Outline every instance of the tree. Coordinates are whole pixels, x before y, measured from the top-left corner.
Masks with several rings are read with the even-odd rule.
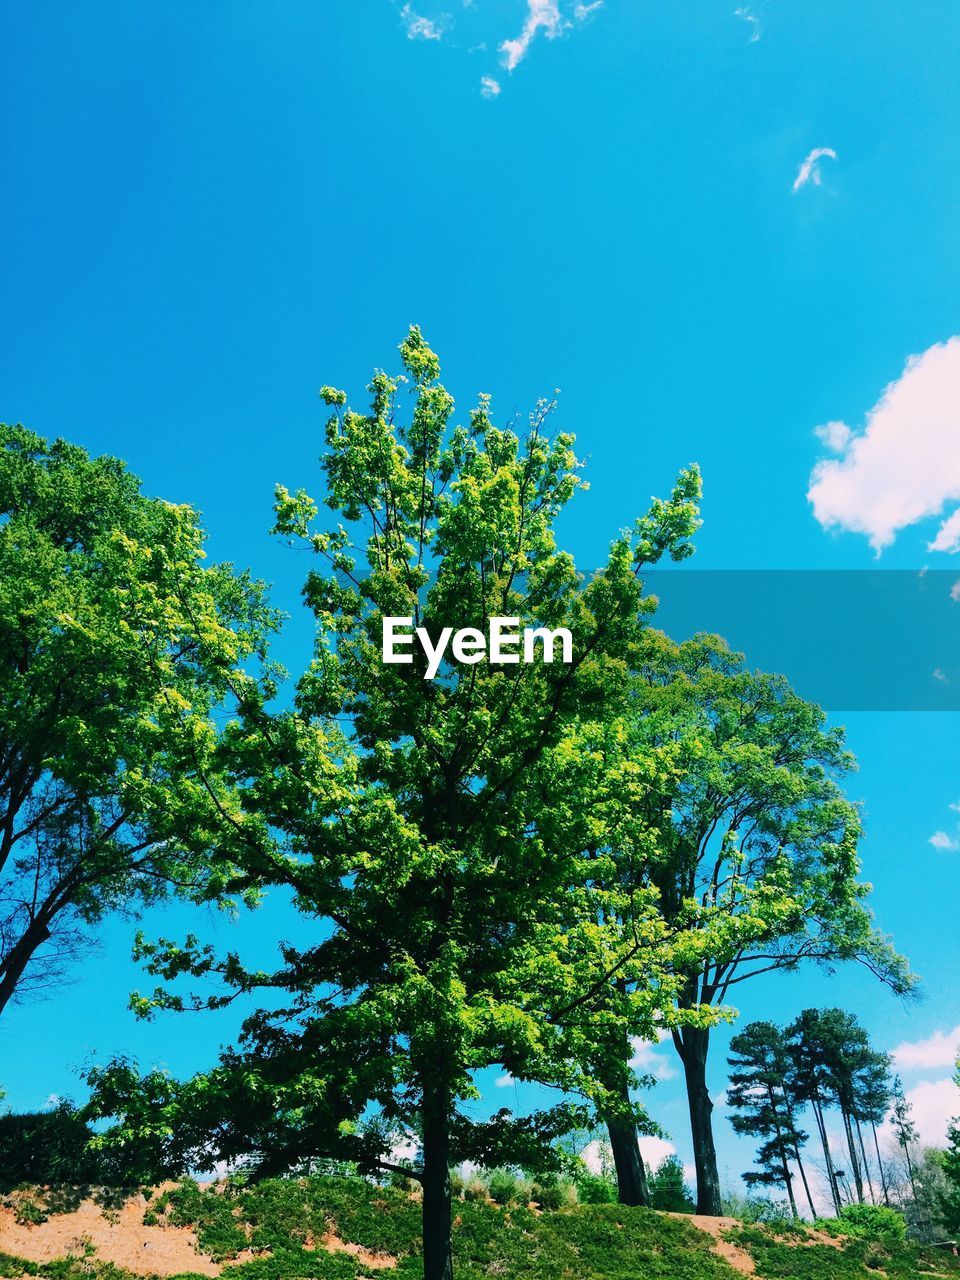
[[[142,495],[138,480],[113,457],[94,458],[62,440],[49,443],[20,427],[0,426],[0,1012],[18,994],[59,982],[76,950],[92,940],[96,923],[108,911],[128,911],[171,890],[207,899],[218,897],[229,865],[218,829],[220,810],[230,811],[237,799],[216,759],[220,735],[215,716],[243,676],[242,665],[261,656],[273,621],[260,586],[226,566],[204,566],[203,532],[194,511]]]
[[[944,1154],[942,1167],[946,1185],[941,1196],[940,1206],[947,1231],[956,1238],[960,1233],[960,1117],[953,1120],[948,1131],[948,1147]],[[960,1061],[958,1061],[954,1080],[960,1085]]]
[[[220,976],[232,992],[200,1004],[264,990],[275,997],[246,1020],[240,1043],[210,1072],[182,1084],[119,1062],[93,1074],[97,1113],[121,1118],[104,1145],[137,1139],[155,1164],[171,1169],[254,1151],[263,1170],[296,1168],[317,1155],[350,1159],[369,1172],[399,1171],[421,1181],[425,1280],[452,1276],[449,1164],[468,1157],[486,1166],[532,1167],[549,1158],[556,1134],[591,1117],[572,1105],[517,1120],[504,1111],[485,1124],[470,1119],[463,1106],[476,1095],[472,1073],[492,1063],[580,1095],[603,1114],[620,1105],[604,1088],[627,1034],[655,1035],[654,1021],[672,989],[663,954],[669,940],[651,891],[635,890],[630,921],[603,852],[606,836],[647,778],[647,765],[614,753],[623,731],[626,680],[647,611],[637,578],[645,563],[686,554],[696,524],[697,474],[683,472],[673,493],[613,543],[606,566],[585,584],[554,540],[554,522],[580,483],[570,435],[547,435],[548,405],[540,405],[523,437],[494,425],[484,396],[465,427],[449,428],[454,402],[439,382],[439,361],[415,328],[400,347],[413,395],[408,419],[398,401],[399,380],[375,374],[369,414],[349,410],[344,393],[327,387],[326,505],[341,517],[333,531],[315,529],[316,505],[305,493],[277,492],[277,531],[312,548],[323,566],[310,572],[303,594],[318,623],[315,657],[297,683],[294,707],[278,711],[250,697],[233,735],[235,767],[247,784],[246,812],[259,815],[275,845],[253,832],[248,859],[251,886],[284,885],[316,930],[309,945],[284,945],[280,969],[255,973],[197,943],[143,945],[152,973]],[[401,665],[381,661],[383,618],[409,618],[433,648],[454,629],[472,627],[481,640],[498,616],[539,629],[569,629],[571,661],[548,661],[542,645],[533,664],[489,661],[477,648],[459,661],[448,650],[433,673],[419,644]],[[391,1151],[399,1133],[415,1133],[420,1157],[406,1162]],[[190,1006],[161,987],[140,1008]]]
[[[689,959],[677,1003],[681,1010],[703,1010],[722,1004],[736,987],[765,972],[793,970],[806,961],[827,965],[856,958],[896,991],[909,991],[913,982],[904,962],[875,930],[864,902],[869,886],[858,882],[859,815],[841,793],[840,782],[853,765],[840,730],[828,728],[822,710],[798,697],[781,677],[754,673],[719,638],[703,636],[678,645],[652,630],[633,682],[636,750],[645,755],[653,744],[682,737],[690,744],[689,764],[669,790],[648,792],[642,804],[647,822],[658,827],[661,855],[641,868],[658,891],[666,924],[689,937]],[[702,1018],[672,1028],[673,1042],[684,1068],[696,1164],[698,1213],[719,1214],[722,1209],[707,1076],[710,1022]]]
[[[812,1218],[817,1216],[800,1154],[809,1136],[797,1125],[794,1100],[788,1085],[791,1063],[781,1028],[769,1022],[753,1022],[731,1040],[729,1087],[727,1091],[727,1103],[736,1113],[730,1118],[734,1132],[764,1139],[755,1157],[762,1170],[744,1174],[747,1185],[781,1186],[786,1189],[794,1218],[799,1217],[789,1162],[796,1163]]]
[[[694,1202],[689,1188],[686,1182],[683,1164],[677,1155],[671,1155],[666,1157],[649,1179],[651,1207],[661,1211],[692,1214],[694,1210]]]

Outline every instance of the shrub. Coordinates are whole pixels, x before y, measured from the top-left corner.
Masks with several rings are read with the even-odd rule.
[[[51,1111],[19,1114],[13,1113],[0,1116],[0,1191],[10,1191],[19,1185],[83,1184],[99,1180],[96,1159],[86,1148],[92,1133],[78,1111],[66,1102]]]
[[[491,1172],[488,1182],[488,1190],[490,1198],[496,1203],[504,1207],[521,1202],[522,1184],[515,1174],[508,1170],[502,1169],[496,1169]]]
[[[878,1240],[895,1244],[906,1239],[906,1221],[902,1214],[892,1208],[869,1204],[854,1204],[842,1207],[836,1220],[836,1228],[839,1234]]]
[[[576,1179],[576,1187],[579,1201],[584,1204],[595,1205],[616,1203],[618,1196],[616,1185],[606,1176],[585,1172],[578,1175]]]

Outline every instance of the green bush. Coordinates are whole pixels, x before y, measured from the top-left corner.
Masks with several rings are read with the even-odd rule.
[[[495,1169],[490,1173],[488,1181],[488,1192],[491,1199],[498,1205],[507,1206],[521,1202],[521,1183],[517,1176],[509,1170],[501,1169]]]
[[[835,1222],[838,1234],[896,1243],[905,1241],[907,1224],[903,1215],[894,1209],[883,1206],[868,1204],[855,1204],[842,1207]]]
[[[64,1103],[49,1112],[0,1114],[0,1191],[8,1192],[21,1185],[82,1184],[99,1181],[97,1159],[85,1148],[93,1133],[75,1108]]]

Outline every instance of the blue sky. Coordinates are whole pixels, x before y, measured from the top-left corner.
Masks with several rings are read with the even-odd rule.
[[[953,0],[862,5],[765,0],[738,14],[736,0],[607,0],[598,6],[559,0],[420,0],[412,6],[383,0],[59,2],[34,0],[0,16],[0,416],[126,458],[151,491],[202,509],[215,555],[254,567],[294,616],[283,649],[292,658],[310,639],[296,600],[304,563],[267,538],[273,482],[317,487],[323,415],[315,389],[330,381],[359,395],[373,365],[389,365],[409,323],[423,326],[462,408],[485,389],[504,418],[559,386],[562,424],[576,431],[592,485],[565,517],[564,537],[583,565],[596,563],[611,538],[690,460],[703,466],[705,497],[698,568],[950,568],[959,537],[949,522],[960,489],[960,241],[955,224],[960,195],[960,15]],[[954,714],[860,712],[844,718],[861,765],[850,792],[865,804],[864,862],[879,919],[926,979],[924,1003],[906,1010],[858,974],[781,978],[743,991],[743,1015],[785,1018],[804,1003],[842,1003],[859,1011],[883,1047],[922,1045],[899,1055],[929,1137],[960,1102],[948,1082],[951,1033],[960,1026],[957,924],[960,717]],[[125,995],[141,979],[128,960],[131,925],[113,921],[69,988],[3,1018],[0,1077],[18,1108],[79,1089],[73,1072],[90,1053],[129,1049],[180,1072],[202,1066],[230,1031],[229,1019],[134,1026]],[[690,1155],[677,1078],[663,1080],[650,1102],[686,1159]],[[280,903],[236,927],[255,951],[285,926]],[[721,1163],[737,1174],[749,1156],[719,1119]],[[180,911],[148,921],[169,934],[185,923]]]

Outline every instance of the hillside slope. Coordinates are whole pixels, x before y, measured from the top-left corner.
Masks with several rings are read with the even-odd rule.
[[[404,1190],[375,1187],[360,1179],[312,1178],[300,1180],[270,1180],[251,1187],[203,1188],[189,1181],[112,1206],[78,1196],[51,1201],[39,1193],[15,1192],[0,1211],[0,1276],[21,1280],[26,1274],[53,1280],[127,1280],[132,1276],[178,1277],[182,1280],[362,1280],[388,1274],[400,1280],[418,1280],[419,1202]],[[584,1206],[542,1213],[531,1207],[504,1209],[486,1202],[462,1201],[457,1203],[454,1242],[457,1280],[735,1280],[749,1273],[765,1280],[914,1280],[918,1277],[960,1279],[960,1260],[947,1254],[861,1239],[839,1238],[801,1230],[778,1237],[763,1228],[739,1226],[731,1220],[693,1219],[612,1205]]]

